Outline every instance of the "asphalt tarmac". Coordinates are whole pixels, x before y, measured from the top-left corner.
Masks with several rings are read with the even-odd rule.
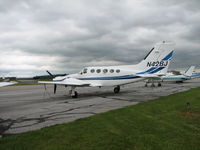
[[[91,88],[76,88],[80,96],[76,99],[72,99],[68,94],[69,89],[61,86],[58,86],[56,94],[53,94],[53,86],[47,86],[46,92],[43,85],[12,86],[4,87],[0,88],[0,137],[2,137],[20,133],[32,130],[40,129],[40,128],[53,125],[72,121],[77,119],[86,117],[103,112],[119,108],[130,105],[134,105],[138,103],[169,95],[175,93],[183,91],[196,87],[200,87],[200,79],[196,79],[180,84],[163,83],[161,87],[144,87],[145,82],[139,82],[131,84],[121,87],[120,93],[116,94],[113,93],[113,87]]]

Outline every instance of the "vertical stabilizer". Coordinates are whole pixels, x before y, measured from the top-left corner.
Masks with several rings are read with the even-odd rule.
[[[138,74],[146,74],[144,73],[153,74],[166,74],[172,57],[173,55],[175,44],[171,42],[166,42],[162,41],[164,42],[158,43],[156,44],[147,55],[138,65],[139,69],[143,71]]]
[[[195,66],[191,66],[190,68],[185,71],[184,75],[187,76],[191,76],[195,68]]]

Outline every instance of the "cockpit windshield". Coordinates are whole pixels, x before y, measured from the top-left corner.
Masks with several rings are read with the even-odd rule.
[[[89,69],[85,68],[83,70],[84,75],[86,72],[87,74],[87,70]]]
[[[81,71],[80,70],[80,74],[86,74],[88,70],[89,69],[85,68]]]

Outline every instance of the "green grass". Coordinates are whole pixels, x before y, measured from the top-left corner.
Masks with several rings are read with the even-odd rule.
[[[86,118],[77,120],[73,122],[44,128],[39,130],[25,133],[0,139],[0,150],[39,150],[37,149],[45,150],[113,150],[189,150],[200,150],[200,88],[196,88],[188,91],[161,98],[147,102],[141,103],[137,105],[126,107],[124,108],[103,113]],[[186,107],[186,102],[190,102],[192,104],[190,109]]]

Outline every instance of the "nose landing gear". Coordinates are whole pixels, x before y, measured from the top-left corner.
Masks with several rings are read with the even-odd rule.
[[[114,93],[119,93],[120,91],[120,86],[118,86],[114,88]]]

